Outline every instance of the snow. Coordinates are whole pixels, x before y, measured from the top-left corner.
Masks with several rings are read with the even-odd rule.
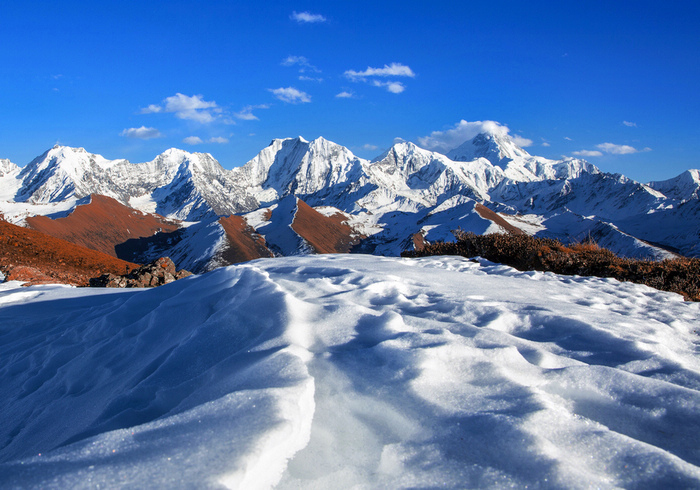
[[[109,290],[46,286],[19,288],[16,282],[0,284],[0,414],[0,487],[85,487],[374,488],[498,488],[527,487],[582,488],[687,488],[700,486],[700,366],[698,332],[700,305],[683,302],[680,296],[613,280],[520,271],[485,261],[451,257],[406,259],[351,255],[263,259],[214,271],[150,290]]]

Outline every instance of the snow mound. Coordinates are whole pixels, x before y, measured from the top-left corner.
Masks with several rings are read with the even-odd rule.
[[[0,392],[0,487],[194,487],[266,488],[489,487],[697,487],[700,483],[700,365],[697,329],[700,305],[683,302],[680,296],[613,280],[517,271],[494,263],[451,257],[404,259],[363,256],[330,255],[265,259],[220,269],[151,290],[105,291],[49,286],[0,288]]]

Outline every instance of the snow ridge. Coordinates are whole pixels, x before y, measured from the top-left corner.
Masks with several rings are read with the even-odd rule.
[[[434,257],[415,260],[355,255],[263,259],[195,276],[152,290],[101,291],[50,286],[23,288],[4,284],[0,290],[0,324],[4,330],[0,354],[7,362],[0,371],[0,409],[5,417],[0,429],[0,487],[35,487],[97,485],[257,488],[502,487],[662,487],[668,484],[690,488],[700,485],[700,426],[700,367],[696,345],[700,305],[684,302],[680,296],[613,280],[519,271],[486,261],[474,262],[458,257]]]

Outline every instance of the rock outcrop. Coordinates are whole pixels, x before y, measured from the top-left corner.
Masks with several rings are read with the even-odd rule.
[[[133,270],[129,273],[124,275],[118,275],[110,273],[101,275],[100,277],[90,279],[90,287],[133,288],[154,287],[170,283],[174,281],[191,275],[191,273],[184,270],[176,271],[175,265],[171,259],[167,257],[162,257],[151,263]]]

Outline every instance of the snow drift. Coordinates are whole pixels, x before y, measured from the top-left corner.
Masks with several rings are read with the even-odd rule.
[[[680,296],[613,280],[523,272],[495,264],[452,257],[413,259],[329,255],[265,259],[217,270],[151,290],[114,291],[45,286],[21,288],[5,283],[0,291],[0,477],[0,487],[93,487],[97,486],[278,488],[419,487],[695,487],[700,485],[700,368],[697,329],[700,305],[683,302]]]

